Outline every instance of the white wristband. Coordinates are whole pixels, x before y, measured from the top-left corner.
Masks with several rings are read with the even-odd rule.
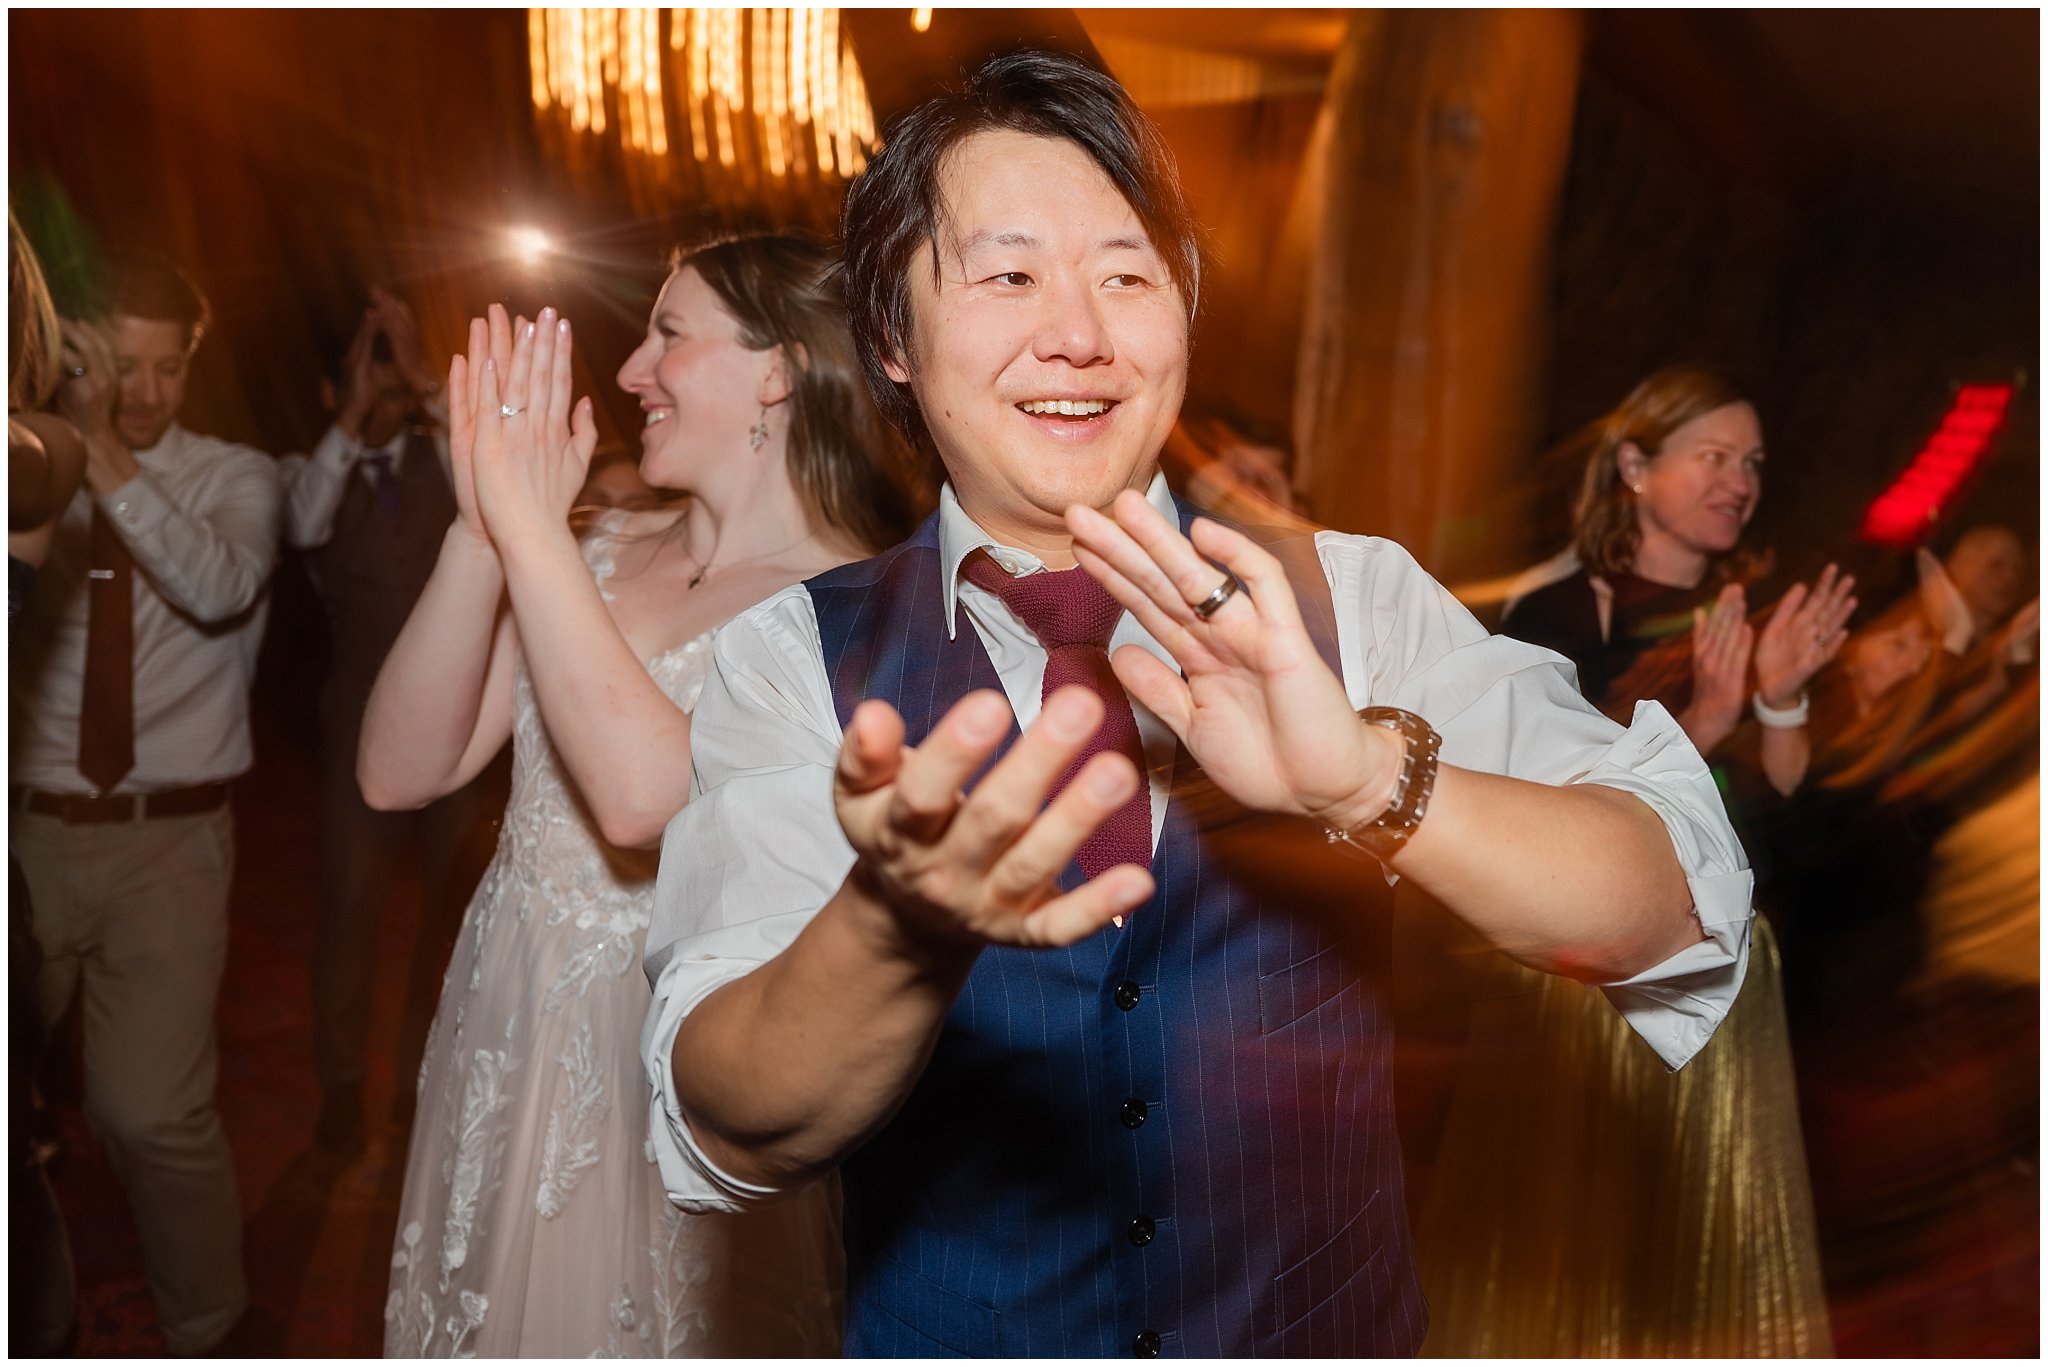
[[[1773,708],[1766,704],[1760,691],[1753,694],[1752,709],[1757,721],[1766,728],[1777,729],[1794,729],[1806,726],[1809,718],[1809,696],[1803,689],[1797,703],[1791,707],[1781,709]]]

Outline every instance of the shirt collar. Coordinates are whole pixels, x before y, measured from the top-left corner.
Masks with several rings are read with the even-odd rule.
[[[960,506],[949,480],[942,486],[939,497],[939,546],[942,564],[942,594],[945,629],[950,640],[955,634],[960,565],[976,549],[987,548],[994,559],[1012,575],[1027,575],[1046,570],[1044,562],[1030,552],[1000,544],[977,524]],[[1147,502],[1177,527],[1179,514],[1163,473],[1156,473],[1146,493]]]
[[[138,463],[153,463],[165,459],[185,438],[186,432],[175,421],[168,425],[163,435],[156,444],[145,450],[140,450],[133,453]]]
[[[378,455],[390,456],[395,466],[401,457],[410,432],[402,425],[398,431],[381,446],[360,446],[360,457],[365,460]]]

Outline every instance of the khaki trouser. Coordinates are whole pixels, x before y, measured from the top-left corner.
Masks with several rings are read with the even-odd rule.
[[[242,1315],[248,1300],[241,1253],[241,1211],[231,1153],[214,1102],[217,1062],[214,1009],[225,963],[234,839],[232,815],[226,808],[193,816],[68,825],[54,817],[14,811],[10,839],[31,891],[34,933],[44,959],[37,983],[37,1004],[46,1028],[55,1025],[76,993],[83,993],[85,1110],[128,1196],[167,1347],[176,1355],[213,1347]]]

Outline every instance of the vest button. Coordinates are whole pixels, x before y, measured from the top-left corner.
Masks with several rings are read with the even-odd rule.
[[[1141,992],[1139,985],[1132,981],[1127,980],[1122,982],[1115,988],[1114,995],[1115,1004],[1122,1010],[1127,1011],[1133,1010],[1139,1004]]]
[[[1134,1130],[1143,1125],[1147,1117],[1148,1107],[1144,1100],[1137,1098],[1129,1098],[1120,1109],[1120,1120],[1126,1128]]]
[[[1161,1345],[1160,1334],[1151,1330],[1144,1330],[1134,1336],[1132,1344],[1133,1356],[1140,1358],[1154,1358],[1159,1356]]]
[[[1155,1222],[1150,1216],[1140,1215],[1131,1220],[1127,1229],[1127,1236],[1133,1246],[1141,1248],[1146,1246],[1154,1239],[1156,1228]]]

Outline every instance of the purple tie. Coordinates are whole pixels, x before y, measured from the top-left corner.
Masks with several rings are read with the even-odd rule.
[[[400,488],[395,472],[395,459],[389,452],[380,450],[367,455],[366,461],[371,473],[373,490],[380,504],[386,512],[394,514],[398,511],[400,502]]]
[[[1106,646],[1124,609],[1081,568],[1011,577],[983,548],[962,561],[962,576],[999,597],[1035,634],[1048,653],[1040,698],[1047,698],[1060,687],[1077,684],[1095,693],[1104,703],[1105,717],[1094,735],[1052,790],[1057,797],[1091,755],[1112,750],[1129,757],[1140,778],[1137,791],[1081,845],[1076,858],[1089,879],[1123,862],[1149,868],[1151,860],[1150,800],[1143,752],[1129,698],[1110,667]]]

